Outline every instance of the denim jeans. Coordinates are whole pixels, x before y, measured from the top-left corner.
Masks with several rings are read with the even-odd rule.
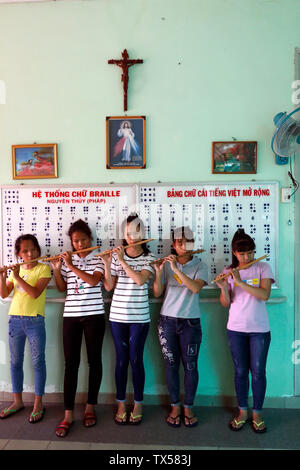
[[[179,367],[181,358],[184,369],[184,390],[185,394],[184,403],[184,407],[192,407],[196,393],[199,379],[197,363],[202,336],[201,324],[199,318],[191,319],[175,318],[161,315],[158,323],[159,340],[162,348],[162,352],[165,362],[167,385],[172,405],[180,405],[180,386]]]
[[[149,323],[123,323],[110,321],[111,329],[116,351],[116,363],[115,376],[117,393],[116,396],[117,401],[125,401],[126,390],[128,374],[129,361],[132,369],[132,377],[134,392],[134,401],[138,403],[143,401],[143,397],[145,378],[145,373],[143,359],[144,348],[149,329]]]
[[[227,330],[230,348],[234,365],[234,374],[235,386],[239,408],[244,409],[248,409],[249,375],[251,371],[252,381],[253,405],[253,411],[260,411],[263,405],[266,388],[266,366],[267,356],[271,339],[270,332],[262,333],[246,333]]]
[[[46,338],[45,324],[44,317],[39,315],[35,317],[23,316],[17,316],[11,315],[9,318],[9,337],[10,359],[12,386],[13,393],[21,393],[23,390],[23,380],[24,376],[23,371],[24,352],[26,339],[27,338],[30,344],[32,361],[34,370],[35,386],[35,396],[42,396],[45,390],[46,374],[45,352]]]

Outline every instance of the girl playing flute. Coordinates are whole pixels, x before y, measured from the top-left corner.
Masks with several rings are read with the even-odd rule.
[[[224,279],[218,279],[222,274],[216,278],[217,285],[221,288],[220,301],[224,307],[229,307],[229,317],[227,325],[227,333],[234,366],[235,386],[240,414],[228,423],[231,430],[238,431],[242,429],[248,420],[248,404],[249,372],[251,372],[252,380],[253,403],[252,430],[257,433],[263,433],[267,430],[261,414],[266,388],[266,361],[271,338],[268,317],[265,303],[270,295],[271,285],[274,281],[274,276],[270,267],[266,262],[258,262],[245,269],[243,267],[254,259],[255,244],[253,239],[245,233],[243,229],[239,229],[235,234],[232,240],[232,263],[230,267],[224,269],[223,273],[230,272],[231,276]]]
[[[62,254],[61,258],[52,262],[57,289],[63,292],[68,290],[64,307],[63,322],[63,342],[65,361],[64,390],[64,404],[65,410],[64,419],[58,425],[56,429],[56,435],[63,438],[67,435],[74,418],[73,414],[80,361],[82,337],[84,333],[87,352],[89,371],[88,398],[85,408],[83,423],[85,427],[90,427],[96,424],[97,419],[95,409],[102,377],[102,346],[105,328],[104,307],[102,292],[102,285],[106,286],[107,273],[110,265],[109,257],[103,256],[102,261],[92,253],[84,251],[77,254],[66,252]],[[74,252],[91,247],[92,235],[89,225],[80,219],[72,224],[68,232]]]
[[[24,408],[22,397],[23,385],[23,366],[25,342],[27,337],[30,345],[35,379],[35,399],[32,413],[29,418],[29,423],[36,423],[42,420],[45,412],[42,402],[42,398],[44,394],[46,379],[45,348],[46,342],[45,319],[45,310],[46,288],[51,278],[51,272],[49,266],[41,263],[31,261],[42,254],[37,238],[29,233],[18,237],[15,243],[15,253],[17,257],[21,257],[25,263],[21,266],[17,264],[13,266],[9,277],[7,280],[7,267],[2,267],[0,273],[0,296],[5,299],[13,290],[13,296],[9,312],[9,341],[12,388],[14,399],[13,403],[2,411],[0,415],[1,419],[9,418]]]
[[[134,405],[129,417],[129,424],[136,425],[140,424],[142,420],[142,408],[145,374],[143,359],[144,348],[149,329],[150,318],[148,292],[148,283],[150,276],[154,274],[154,268],[149,264],[156,259],[145,244],[123,248],[126,244],[130,245],[144,238],[144,224],[136,214],[131,214],[123,224],[123,230],[124,236],[123,245],[114,249],[111,266],[111,280],[110,287],[114,289],[110,312],[110,325],[116,351],[116,361],[115,376],[117,392],[116,396],[117,404],[117,411],[114,418],[116,424],[124,425],[128,422],[125,402],[129,362],[131,364],[134,393]]]
[[[156,275],[153,287],[154,297],[159,297],[165,291],[158,328],[159,337],[165,362],[167,383],[171,404],[171,410],[166,419],[167,424],[173,427],[179,427],[181,423],[181,414],[179,368],[181,359],[184,367],[184,411],[183,422],[186,427],[195,427],[199,421],[193,411],[193,405],[198,383],[198,367],[197,363],[202,336],[200,317],[199,292],[207,282],[208,273],[207,266],[196,257],[192,256],[190,252],[193,248],[194,240],[193,232],[187,227],[181,227],[174,230],[172,234],[172,245],[177,257],[173,253],[160,264],[155,264]]]

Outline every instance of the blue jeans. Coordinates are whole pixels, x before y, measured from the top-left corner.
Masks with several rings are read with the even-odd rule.
[[[249,375],[251,371],[252,381],[253,405],[253,410],[258,412],[262,409],[266,388],[266,366],[267,356],[271,339],[270,332],[262,333],[246,333],[227,330],[230,348],[234,365],[234,374],[235,386],[239,409],[248,409]]]
[[[25,343],[27,338],[30,344],[32,360],[34,370],[35,384],[35,396],[42,396],[45,390],[46,376],[45,350],[46,340],[45,322],[43,317],[39,315],[35,317],[23,316],[12,316],[9,317],[9,338],[10,358],[12,385],[12,389],[13,393],[21,393],[23,390],[23,367]]]
[[[134,402],[143,402],[143,397],[145,378],[145,373],[143,361],[143,354],[145,342],[149,331],[149,323],[122,323],[109,321],[115,346],[116,352],[116,363],[115,376],[117,393],[116,397],[117,401],[125,401],[129,361],[132,368],[132,377],[134,392]]]
[[[172,405],[180,406],[180,386],[179,367],[181,358],[184,369],[184,389],[185,393],[184,404],[185,407],[192,407],[196,393],[199,379],[197,363],[202,336],[201,324],[199,318],[191,319],[175,318],[161,315],[158,326],[159,338],[162,349],[162,353],[165,361],[167,385]]]

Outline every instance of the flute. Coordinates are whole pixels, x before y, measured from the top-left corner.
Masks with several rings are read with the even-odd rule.
[[[238,271],[245,269],[258,262],[268,257],[270,255],[268,254],[265,255],[250,262],[245,265],[241,268],[237,268]],[[215,280],[211,281],[213,283],[224,279],[230,276],[231,274],[231,272],[224,274],[219,277],[218,279],[213,279]]]
[[[184,255],[180,255],[180,257],[183,256],[192,256],[192,255],[204,252],[206,251],[203,249],[198,249],[198,250],[191,251],[193,250],[188,250]],[[151,265],[152,265],[158,262],[161,262],[167,258],[168,257],[163,257],[165,258],[160,258],[148,264]],[[177,260],[179,256],[177,254],[176,258]]]
[[[131,244],[125,245],[123,247],[124,249],[130,247],[136,246],[153,241],[155,239],[153,238],[149,238],[151,239],[142,240],[138,242],[135,242]],[[107,250],[95,255],[96,257],[101,256],[112,253],[114,249],[109,249],[111,250]]]
[[[14,266],[18,265],[20,266],[26,264],[31,264],[38,261],[48,261],[46,262],[52,261],[59,258],[61,254],[50,257],[44,256],[42,256],[34,259],[29,261],[30,262],[22,262],[7,266],[5,267],[8,269],[12,268]],[[92,247],[91,247],[71,252],[72,255],[88,251],[92,251],[100,248],[98,247],[100,246],[94,246]],[[149,239],[137,242],[124,246],[124,248],[125,248],[138,245],[149,242],[154,240],[154,238]],[[96,256],[103,256],[107,254],[109,254],[114,250],[112,249],[108,250],[106,250],[100,253],[95,255]]]

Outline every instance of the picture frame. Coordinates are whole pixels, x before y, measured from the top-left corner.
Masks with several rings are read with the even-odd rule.
[[[12,160],[13,178],[14,180],[25,179],[58,178],[57,153],[57,143],[52,144],[41,144],[19,145],[12,145]]]
[[[106,169],[145,169],[146,167],[145,149],[146,145],[145,141],[146,137],[145,127],[146,127],[146,116],[108,116],[106,119]]]
[[[225,142],[216,141],[212,143],[212,174],[253,174],[257,172],[257,141],[223,141]]]

